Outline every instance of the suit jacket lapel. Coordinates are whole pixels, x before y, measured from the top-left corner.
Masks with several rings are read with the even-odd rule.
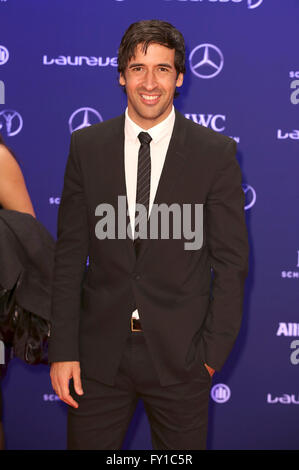
[[[125,138],[124,137],[124,133],[125,113],[114,120],[114,125],[112,128],[112,134],[109,140],[109,145],[110,149],[109,153],[113,159],[110,163],[109,168],[113,167],[113,183],[115,190],[114,192],[115,196],[115,207],[118,208],[118,196],[125,196],[126,208],[125,207],[126,223],[125,227],[131,229],[126,188],[125,168],[124,149]],[[125,243],[127,244],[130,261],[135,262],[136,256],[133,241],[126,233]]]

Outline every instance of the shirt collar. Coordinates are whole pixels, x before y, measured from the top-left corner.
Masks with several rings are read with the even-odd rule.
[[[154,143],[158,142],[167,135],[171,134],[173,129],[175,118],[175,114],[174,107],[173,105],[170,113],[163,121],[149,129],[145,130],[139,126],[129,117],[128,112],[128,108],[126,108],[125,115],[125,135],[126,139],[137,142],[138,136],[140,132],[146,132],[150,134]]]

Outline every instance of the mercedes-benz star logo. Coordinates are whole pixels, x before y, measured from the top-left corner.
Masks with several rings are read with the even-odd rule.
[[[256,201],[256,192],[253,187],[249,185],[244,183],[242,185],[245,195],[245,200],[246,200],[244,209],[247,210],[248,210],[252,207],[253,207]]]
[[[250,9],[254,9],[258,7],[262,4],[263,0],[248,0],[248,8]]]
[[[23,126],[23,120],[21,116],[17,111],[4,109],[0,113],[0,131],[3,131],[5,129],[7,136],[10,137],[14,136],[20,132]]]
[[[212,78],[219,74],[223,67],[224,63],[224,58],[222,53],[220,49],[214,45],[205,43],[207,44],[202,44],[194,48],[190,54],[189,58],[189,62],[191,70],[197,77],[205,79]]]
[[[9,57],[9,52],[7,48],[1,45],[0,46],[0,65],[2,65],[6,63],[8,61]]]
[[[102,122],[103,121],[102,117],[99,112],[92,108],[87,107],[83,107],[78,109],[70,116],[68,124],[69,124],[69,128],[71,133],[79,129],[90,126],[98,122]]]

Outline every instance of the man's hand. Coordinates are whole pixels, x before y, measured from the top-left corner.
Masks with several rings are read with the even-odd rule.
[[[62,401],[71,406],[78,409],[78,404],[71,396],[69,392],[69,380],[73,378],[75,392],[79,395],[83,395],[83,391],[81,382],[80,371],[80,363],[76,361],[69,361],[67,362],[55,362],[51,364],[50,375],[53,389]]]
[[[212,377],[215,372],[215,370],[207,365],[205,362],[204,364],[208,371],[211,377]]]

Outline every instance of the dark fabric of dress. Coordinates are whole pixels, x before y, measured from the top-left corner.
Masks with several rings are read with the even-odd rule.
[[[4,342],[6,348],[12,348],[13,356],[19,358],[29,364],[47,363],[47,343],[50,332],[51,290],[55,241],[45,227],[31,215],[11,210],[1,209],[0,214],[0,340]],[[7,364],[0,366],[0,375],[5,373]],[[0,422],[1,418],[2,399],[0,391]]]

